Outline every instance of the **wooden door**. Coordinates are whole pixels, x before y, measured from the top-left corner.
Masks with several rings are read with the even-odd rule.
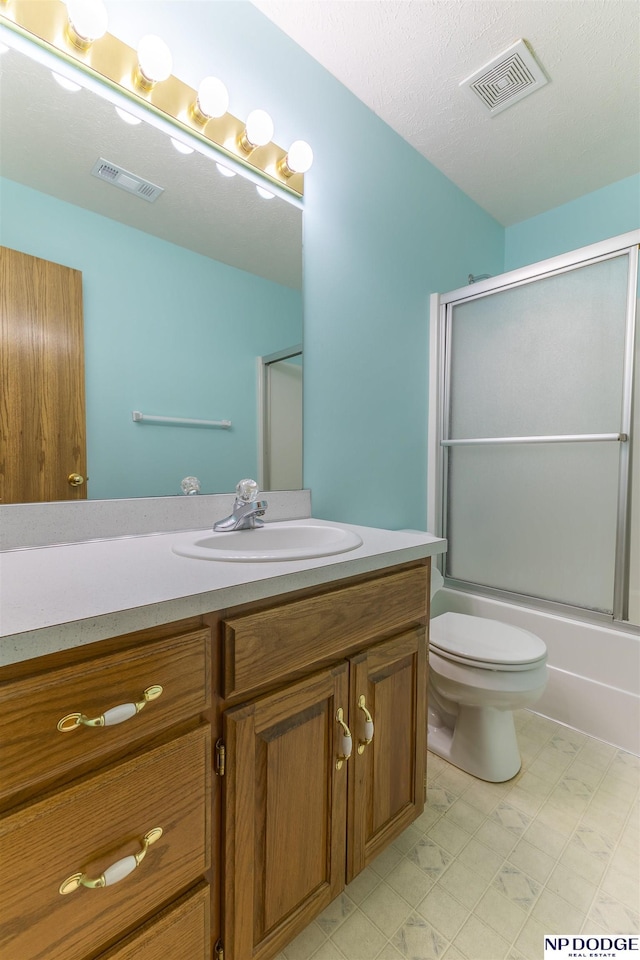
[[[425,627],[420,626],[351,657],[350,722],[354,747],[354,757],[349,773],[347,874],[348,883],[423,811],[425,798],[427,662]],[[366,710],[370,712],[374,725],[372,741],[365,745]]]
[[[224,953],[236,960],[272,957],[297,935],[345,886],[346,783],[348,762],[336,769],[342,733],[335,716],[340,706],[347,713],[348,665],[344,662],[275,693],[225,712],[226,773],[223,781],[225,910]]]
[[[85,391],[82,295],[82,274],[78,271],[0,246],[0,503],[18,503],[86,499]],[[74,487],[68,479],[73,475],[82,478],[82,483]]]

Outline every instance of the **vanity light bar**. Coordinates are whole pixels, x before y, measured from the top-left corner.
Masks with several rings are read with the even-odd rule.
[[[66,4],[60,0],[35,3],[31,0],[14,0],[10,5],[0,7],[0,22],[54,51],[89,75],[101,81],[158,114],[163,115],[188,133],[215,148],[249,170],[259,171],[262,176],[297,197],[304,195],[304,173],[291,171],[286,150],[271,141],[260,145],[243,146],[246,130],[246,124],[228,112],[219,117],[212,117],[202,124],[202,115],[194,114],[193,106],[198,100],[198,92],[171,74],[160,82],[152,83],[148,89],[141,83],[137,51],[107,32],[84,48],[69,39],[69,17]]]

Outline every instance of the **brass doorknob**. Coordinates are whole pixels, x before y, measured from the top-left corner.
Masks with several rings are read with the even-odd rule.
[[[68,475],[68,484],[74,487],[81,486],[85,481],[84,477],[76,473],[72,473]]]

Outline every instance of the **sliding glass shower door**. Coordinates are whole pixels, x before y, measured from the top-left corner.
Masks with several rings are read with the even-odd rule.
[[[508,275],[441,298],[443,391],[440,430],[443,535],[449,539],[445,576],[455,584],[580,608],[626,620],[630,534],[628,524],[632,378],[637,264],[637,245],[573,262],[567,257]]]

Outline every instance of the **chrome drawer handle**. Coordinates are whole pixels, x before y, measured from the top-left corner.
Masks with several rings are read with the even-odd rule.
[[[83,873],[76,873],[67,878],[59,887],[59,894],[64,895],[70,894],[82,886],[91,889],[103,888],[119,882],[136,869],[144,858],[151,844],[155,843],[163,834],[162,828],[156,827],[146,833],[141,840],[142,850],[137,854],[128,856],[117,861],[106,869],[97,879],[91,879]]]
[[[341,726],[342,730],[341,744],[342,754],[337,757],[336,762],[336,769],[341,769],[343,762],[348,760],[352,753],[352,737],[348,726],[344,721],[344,717],[343,708],[338,708],[336,715],[336,722]]]
[[[358,707],[364,714],[365,719],[364,726],[364,738],[359,741],[358,750],[358,754],[362,755],[367,745],[368,745],[372,742],[374,735],[374,725],[372,717],[369,711],[366,707],[366,700],[364,695],[361,695],[358,700]]]
[[[95,727],[112,726],[124,722],[137,714],[150,702],[158,698],[163,692],[163,687],[159,685],[153,685],[144,690],[142,700],[138,702],[122,704],[108,710],[98,717],[91,719],[81,713],[72,713],[59,720],[56,728],[61,732],[69,732],[76,729],[80,726]]]

